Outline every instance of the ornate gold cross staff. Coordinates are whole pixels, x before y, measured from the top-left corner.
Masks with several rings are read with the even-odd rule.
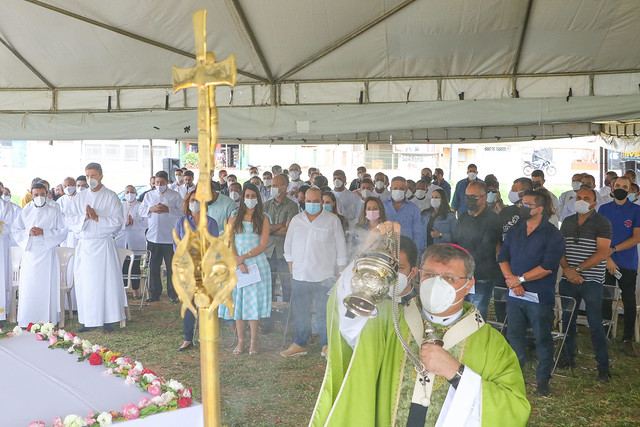
[[[193,233],[186,219],[184,239],[180,240],[175,230],[173,235],[177,246],[172,262],[173,271],[172,278],[175,289],[182,303],[181,312],[183,318],[187,308],[199,317],[200,329],[202,396],[205,426],[221,426],[218,356],[218,305],[223,304],[233,313],[232,291],[236,284],[236,265],[232,250],[233,240],[230,228],[226,226],[226,230],[218,239],[210,235],[207,226],[207,204],[212,198],[210,174],[214,167],[214,156],[218,133],[218,113],[215,101],[215,85],[235,86],[236,80],[235,56],[231,55],[226,61],[216,63],[214,54],[206,51],[206,9],[193,14],[197,65],[186,69],[173,66],[173,85],[174,93],[186,87],[197,87],[199,96],[198,119],[199,176],[196,197],[201,207],[198,227]]]

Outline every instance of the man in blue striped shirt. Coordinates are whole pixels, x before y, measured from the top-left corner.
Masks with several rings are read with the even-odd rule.
[[[584,186],[576,192],[574,206],[570,208],[578,212],[565,218],[560,229],[565,239],[565,253],[560,262],[563,272],[563,277],[559,285],[560,295],[571,297],[576,300],[576,309],[584,299],[591,338],[599,373],[598,378],[600,382],[608,382],[610,377],[606,336],[602,320],[603,283],[605,279],[606,263],[609,254],[612,232],[611,224],[608,219],[595,211],[597,204],[597,196],[593,189]],[[576,326],[577,308],[572,319],[569,313],[563,312],[563,325],[567,334],[560,367],[573,367],[576,350]]]

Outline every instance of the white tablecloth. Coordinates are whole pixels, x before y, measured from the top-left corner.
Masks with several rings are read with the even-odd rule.
[[[54,417],[75,414],[85,417],[92,411],[100,412],[113,410],[120,412],[123,405],[129,403],[138,403],[142,397],[151,397],[148,393],[143,392],[134,385],[126,385],[123,378],[102,374],[106,369],[104,365],[92,366],[87,361],[77,362],[77,354],[70,355],[63,349],[49,350],[48,343],[35,340],[34,334],[24,332],[21,336],[0,340],[0,385],[2,390],[0,401],[0,425],[7,427],[14,427],[26,426],[33,421],[41,420],[50,426]],[[197,405],[192,407],[154,415],[146,418],[125,422],[128,426],[203,426],[202,406]]]

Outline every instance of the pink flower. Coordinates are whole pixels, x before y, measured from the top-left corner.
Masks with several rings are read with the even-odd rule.
[[[62,420],[62,417],[58,417],[53,420],[53,427],[64,427],[64,424]]]
[[[43,341],[43,335],[42,335],[38,333],[36,333],[36,340],[39,341]]]
[[[49,345],[55,345],[58,341],[57,337],[54,335],[49,338]]]
[[[147,390],[149,394],[150,394],[153,396],[160,396],[162,393],[161,389],[159,385],[150,385]]]
[[[85,418],[85,421],[87,425],[92,425],[97,422],[97,420],[90,417],[86,417],[88,418]]]
[[[138,405],[139,408],[141,409],[149,405],[149,398],[145,397],[143,397],[140,401]]]
[[[63,337],[64,339],[64,341],[73,341],[74,337],[71,333],[67,332],[65,332]]]
[[[138,407],[134,404],[130,403],[125,405],[122,408],[122,414],[126,419],[131,420],[135,419],[139,417],[139,411]]]
[[[122,364],[133,365],[133,361],[129,358],[124,357],[122,362],[124,363]]]
[[[10,338],[14,336],[14,333],[12,332],[7,332],[7,337]]]
[[[42,421],[34,421],[29,424],[29,427],[46,427],[45,423]]]
[[[138,377],[141,375],[141,371],[137,369],[133,368],[128,371],[128,375],[132,377]]]

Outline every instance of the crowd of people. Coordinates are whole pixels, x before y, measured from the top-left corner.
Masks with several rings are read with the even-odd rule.
[[[453,186],[444,179],[444,170],[424,168],[418,178],[368,173],[364,166],[357,167],[357,177],[349,183],[343,169],[326,176],[314,167],[307,169],[308,179],[303,181],[301,166],[295,163],[285,169],[278,165],[262,172],[252,166],[249,179],[241,185],[237,176],[222,169],[211,176],[213,197],[207,208],[209,231],[214,237],[230,226],[234,239],[234,252],[239,274],[252,274],[253,282],[234,289],[234,313],[221,306],[220,317],[235,322],[239,341],[232,354],[258,354],[258,321],[268,324],[273,300],[291,302],[295,332],[292,345],[280,353],[284,358],[305,355],[312,332],[318,333],[323,356],[328,355],[327,304],[337,279],[370,240],[369,236],[386,223],[396,223],[403,237],[415,247],[415,260],[409,266],[426,268],[420,261],[434,246],[453,245],[473,259],[473,270],[462,276],[436,275],[445,294],[456,288],[449,305],[435,303],[429,313],[436,317],[463,300],[455,295],[464,288],[464,298],[486,320],[495,286],[508,287],[506,307],[496,305],[496,316],[509,319],[506,337],[522,368],[529,344],[526,332],[530,326],[535,338],[538,395],[548,395],[553,361],[552,333],[556,292],[584,303],[601,382],[609,381],[609,363],[603,318],[611,318],[611,303],[603,298],[603,284],[619,286],[624,309],[623,352],[630,357],[637,357],[632,341],[636,316],[636,286],[640,232],[639,190],[633,170],[621,176],[607,171],[605,185],[597,190],[594,176],[584,172],[572,175],[571,189],[558,197],[546,189],[543,170],[512,181],[503,201],[497,176],[490,174],[481,180],[476,165],[469,163],[466,177]],[[171,278],[171,261],[175,248],[173,230],[182,238],[186,223],[194,230],[199,221],[200,204],[195,200],[194,174],[185,168],[174,170],[175,182],[170,182],[167,171],[158,171],[150,180],[151,189],[139,195],[131,184],[124,189],[124,200],[102,185],[102,167],[90,162],[82,176],[66,179],[52,191],[47,181],[36,178],[18,206],[10,203],[10,190],[4,187],[0,204],[0,253],[4,261],[5,311],[10,307],[10,245],[18,245],[24,250],[18,309],[18,325],[40,320],[59,321],[57,245],[76,248],[73,270],[78,318],[84,329],[104,326],[106,332],[123,319],[126,301],[117,247],[150,252],[148,303],[160,300],[163,291],[162,266],[166,267],[166,291],[170,302],[178,302]],[[576,351],[576,316],[564,315],[563,324],[568,334],[560,367],[574,367]],[[195,319],[187,310],[181,351],[192,347]],[[408,279],[411,297],[419,294],[418,273]],[[454,286],[457,279],[472,278],[472,285]],[[133,281],[133,298],[141,298],[138,282]],[[245,342],[245,323],[249,323],[250,345]],[[431,304],[443,299],[433,292]],[[137,257],[133,272],[140,271]]]

